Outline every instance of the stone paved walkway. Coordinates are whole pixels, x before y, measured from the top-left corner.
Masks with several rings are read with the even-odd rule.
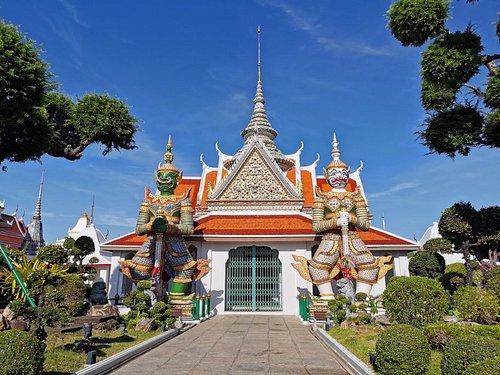
[[[308,327],[304,325],[295,316],[253,315],[226,315],[215,317],[203,323],[133,360],[113,372],[114,375],[165,374],[314,374],[344,375],[349,374],[336,359],[333,353],[311,334]]]

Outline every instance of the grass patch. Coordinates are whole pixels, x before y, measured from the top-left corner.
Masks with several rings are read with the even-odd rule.
[[[44,375],[59,375],[72,374],[76,371],[84,367],[86,356],[84,352],[78,351],[77,346],[82,337],[82,332],[72,332],[59,334],[55,333],[48,335],[47,342],[47,347],[45,353]],[[116,331],[110,332],[94,332],[94,336],[89,339],[95,346],[98,361],[120,352],[139,343],[155,336],[161,333],[161,331],[145,332],[138,332],[134,330],[129,330],[127,334],[122,334]]]
[[[374,352],[377,339],[379,334],[383,329],[377,326],[363,325],[364,326],[350,327],[346,329],[342,329],[338,327],[332,327],[329,332],[330,335],[357,357],[371,367],[369,360],[369,356],[370,352]]]

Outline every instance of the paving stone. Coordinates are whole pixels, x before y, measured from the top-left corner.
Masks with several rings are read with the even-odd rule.
[[[307,326],[303,324],[294,316],[236,315],[225,315],[210,319],[128,363],[112,373],[117,375],[158,374],[229,374],[233,375],[244,374],[327,374],[344,375],[348,374],[332,355],[331,351],[314,337]]]

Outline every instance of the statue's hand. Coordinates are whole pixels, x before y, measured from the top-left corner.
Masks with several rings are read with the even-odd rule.
[[[167,228],[167,223],[165,219],[160,217],[156,217],[153,222],[152,229],[157,233],[162,233],[166,232]]]
[[[347,226],[349,223],[349,214],[346,212],[340,212],[340,216],[337,220],[337,225],[340,227]]]

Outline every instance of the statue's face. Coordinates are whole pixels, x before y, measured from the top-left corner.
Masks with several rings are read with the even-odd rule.
[[[346,187],[349,176],[349,170],[344,168],[338,169],[333,168],[335,169],[332,169],[328,170],[328,182],[330,186],[335,189],[343,189]]]
[[[174,191],[177,186],[177,173],[170,171],[156,171],[156,181],[157,187],[161,194],[170,195],[174,194]]]

